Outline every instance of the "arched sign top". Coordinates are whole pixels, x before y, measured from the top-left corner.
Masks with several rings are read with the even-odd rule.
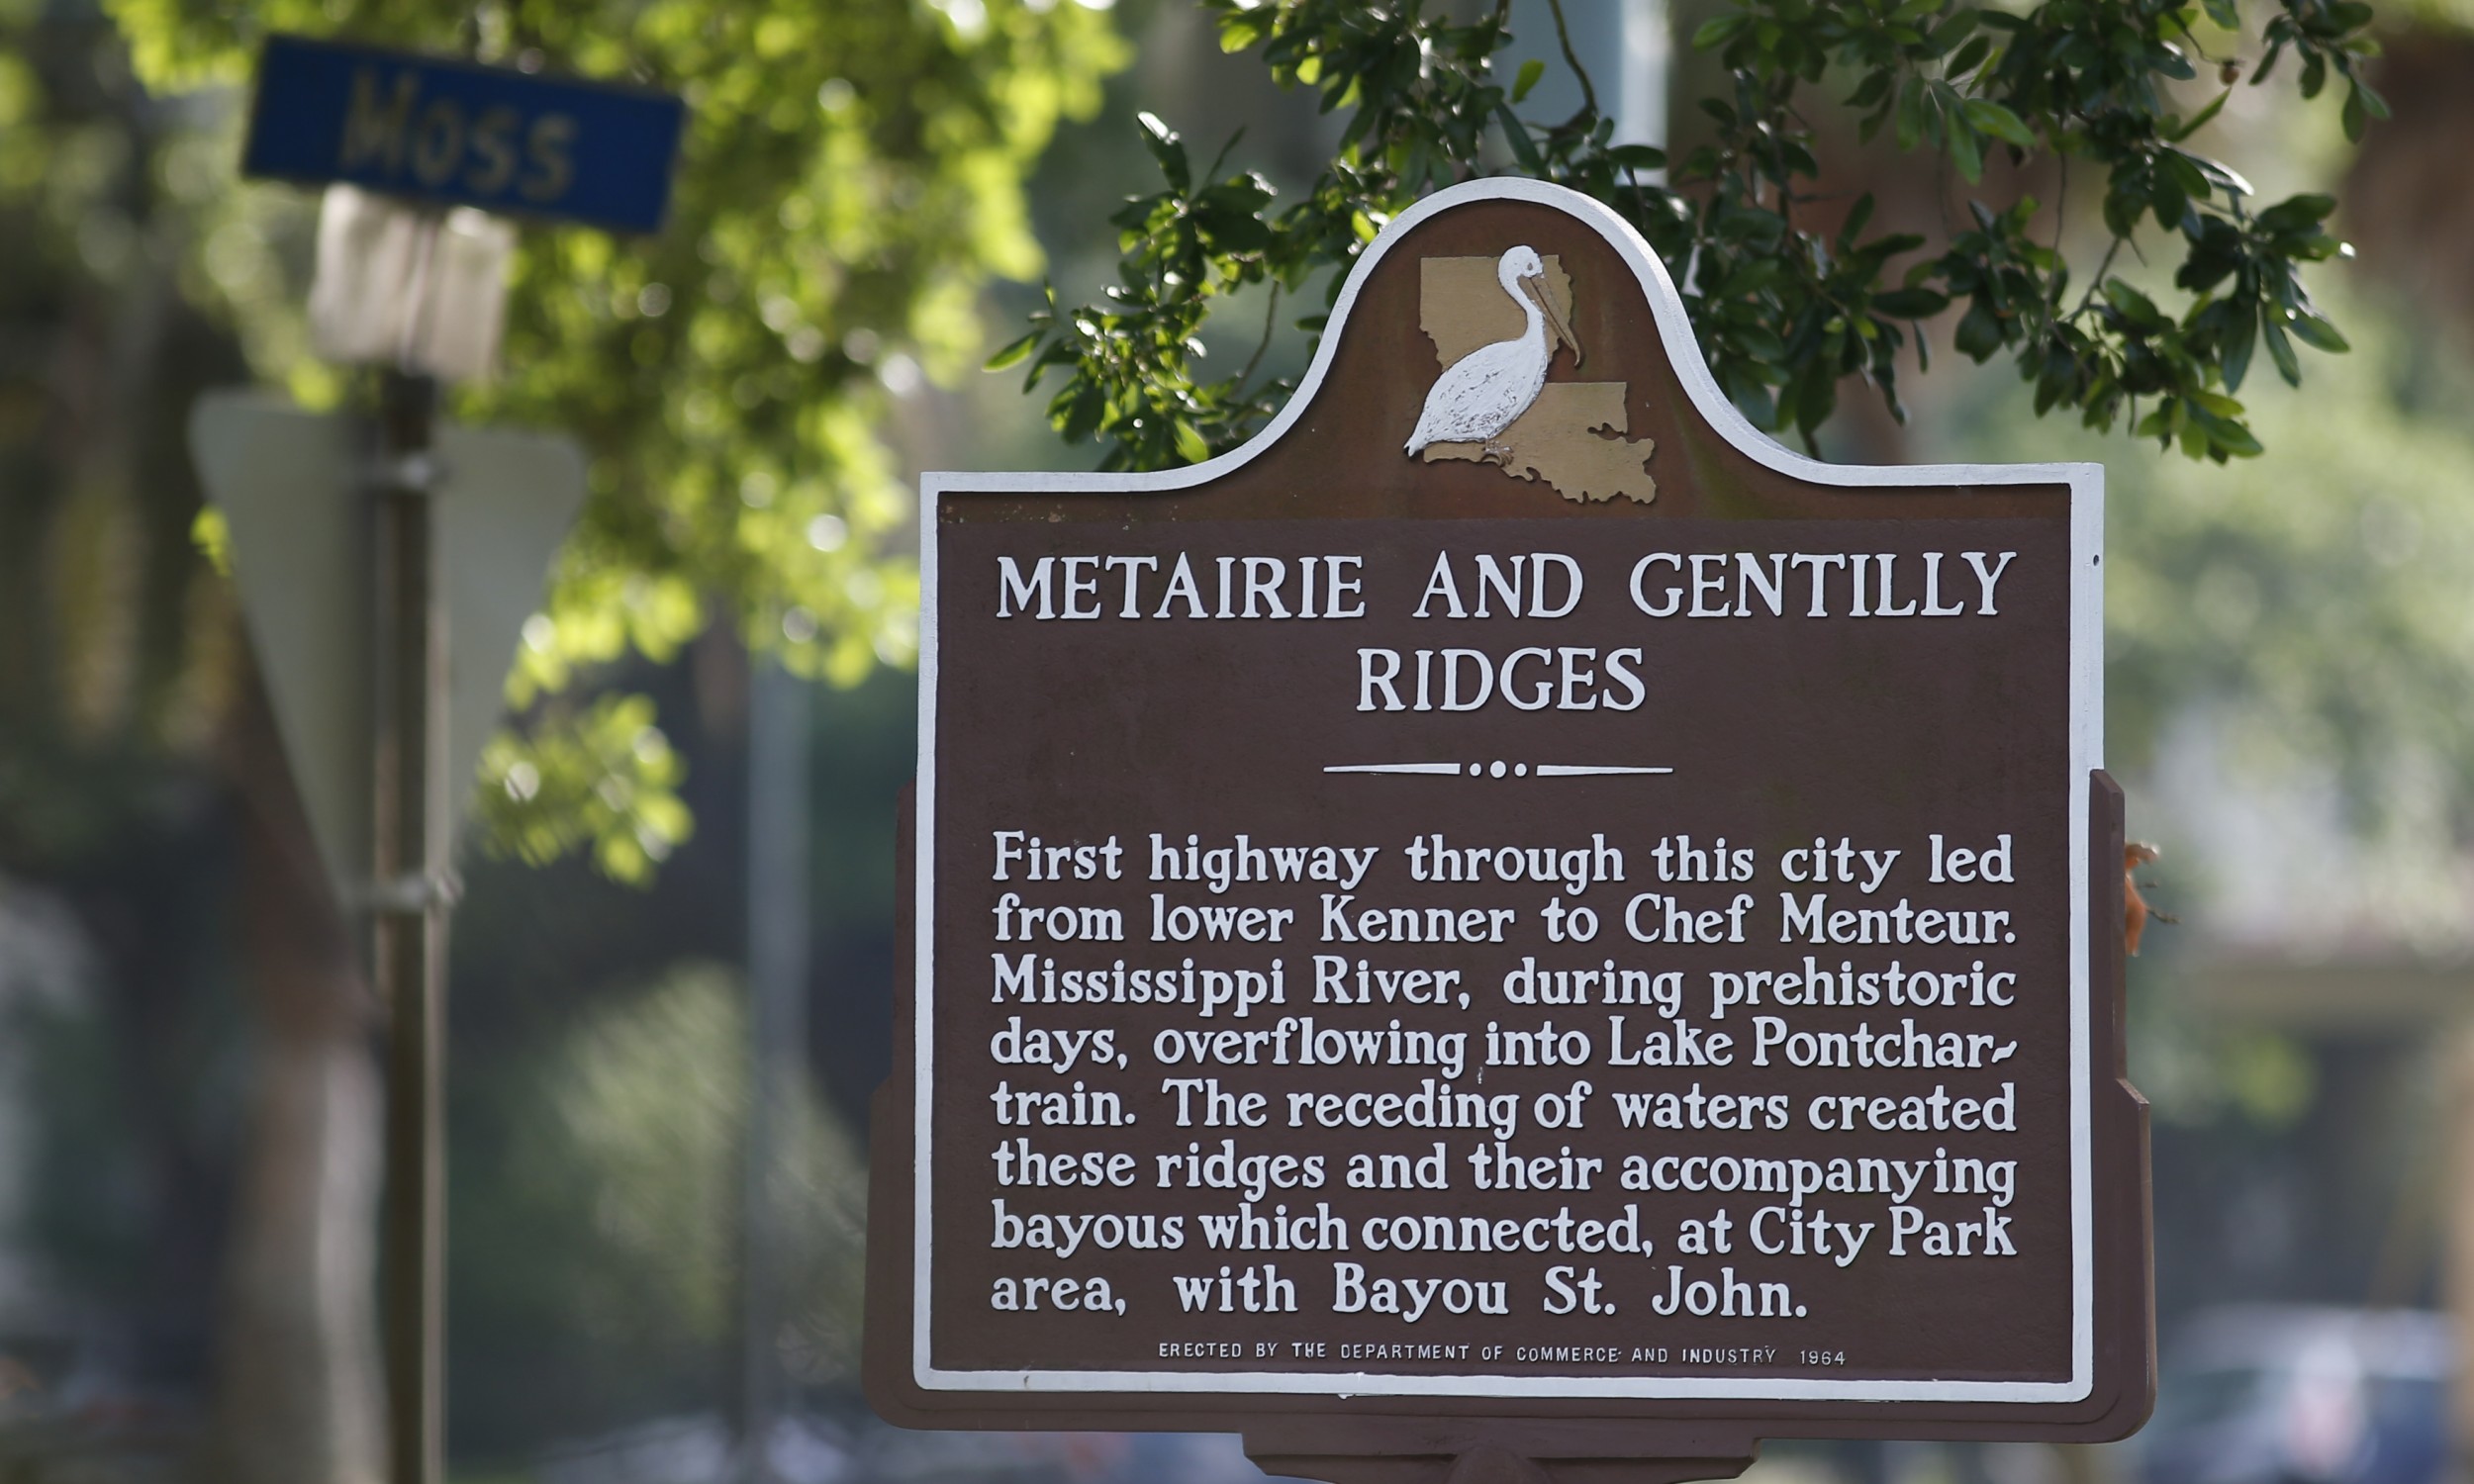
[[[1354,435],[1359,417],[1388,416],[1403,428],[1394,448],[1414,430],[1421,398],[1448,350],[1468,348],[1464,326],[1493,317],[1517,329],[1521,313],[1493,283],[1502,255],[1521,246],[1560,259],[1550,280],[1582,353],[1555,340],[1547,384],[1581,402],[1582,417],[1616,400],[1625,425],[1639,425],[1655,482],[1662,431],[1676,463],[1690,446],[1704,462],[1715,453],[1784,481],[1821,490],[1993,490],[2037,484],[2069,486],[2078,504],[2101,510],[2101,466],[2083,463],[1876,466],[1829,464],[1792,451],[1751,423],[1726,397],[1702,358],[1684,307],[1663,262],[1632,226],[1600,202],[1565,187],[1517,177],[1488,177],[1452,186],[1423,199],[1388,223],[1353,265],[1297,393],[1265,428],[1241,447],[1194,465],[1151,473],[1006,475],[940,472],[923,482],[923,494],[1002,490],[1131,494],[1187,491],[1210,485],[1303,437],[1321,457],[1326,439]],[[1635,502],[1588,488],[1580,509],[1604,503],[1618,515]],[[1420,326],[1431,303],[1446,322],[1442,335]],[[1606,442],[1619,435],[1602,419],[1587,429]]]
[[[870,1309],[870,1393],[890,1416],[926,1425],[1241,1428],[1273,1466],[1329,1478],[1370,1477],[1352,1455],[1508,1447],[1532,1457],[1745,1456],[1761,1435],[2116,1438],[2139,1423],[2149,1394],[2143,1122],[2121,1076],[2119,806],[2101,766],[2101,471],[2093,465],[1834,467],[1759,434],[1718,393],[1663,266],[1612,212],[1560,187],[1498,178],[1440,191],[1387,226],[1353,269],[1300,391],[1257,439],[1205,464],[1154,474],[939,474],[923,479],[920,743],[897,1080],[880,1104]]]

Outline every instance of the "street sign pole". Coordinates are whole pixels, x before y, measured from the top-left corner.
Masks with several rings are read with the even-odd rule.
[[[388,1011],[384,1310],[392,1484],[438,1484],[442,1462],[444,959],[456,805],[479,746],[469,721],[497,713],[496,671],[462,700],[467,723],[450,725],[449,606],[466,619],[472,654],[489,657],[496,628],[521,622],[537,576],[518,554],[554,546],[584,490],[573,448],[447,428],[469,488],[522,467],[523,477],[446,521],[438,507],[449,471],[435,451],[437,379],[484,374],[494,356],[508,235],[471,214],[508,214],[639,232],[659,230],[686,112],[681,99],[649,90],[306,38],[274,36],[262,47],[241,163],[243,175],[358,189],[389,201],[332,200],[321,221],[319,290],[312,294],[313,338],[333,359],[381,358],[375,471],[358,481],[371,500],[370,705],[337,721],[335,698],[362,680],[331,632],[263,623],[260,649],[291,658],[300,671],[270,666],[280,713],[330,739],[370,718],[366,857],[358,845],[355,775],[292,741],[330,859],[367,865],[372,980]],[[331,518],[266,519],[278,506],[244,430],[264,417],[229,408],[204,422],[234,424],[208,440],[231,509],[245,509],[272,575],[284,545],[339,550],[356,537]],[[315,609],[310,589],[344,604],[321,573],[259,576],[255,605],[270,614]]]
[[[478,759],[503,706],[503,679],[526,618],[540,606],[544,570],[586,497],[585,459],[573,440],[556,434],[459,426],[434,417],[435,382],[398,367],[382,372],[372,407],[360,415],[308,413],[263,392],[222,391],[202,396],[191,417],[191,444],[206,491],[229,522],[238,597],[301,797],[340,903],[369,918],[368,966],[397,1029],[387,1043],[385,1273],[373,1294],[383,1306],[395,1481],[428,1484],[440,1466],[441,1096],[444,948],[456,820],[471,801]]]
[[[381,373],[376,479],[373,830],[372,960],[377,990],[390,1013],[386,1119],[387,1248],[385,1293],[391,1477],[395,1484],[436,1484],[442,1453],[443,1223],[442,1121],[444,952],[448,902],[446,774],[448,637],[435,563],[437,491],[443,474],[431,451],[436,383],[390,368]]]

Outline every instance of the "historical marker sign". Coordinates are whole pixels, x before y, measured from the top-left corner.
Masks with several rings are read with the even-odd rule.
[[[1611,213],[1556,187],[1496,180],[1444,191],[1391,225],[1356,268],[1305,388],[1255,444],[1199,467],[1158,476],[944,475],[926,481],[920,743],[901,1072],[880,1105],[869,1365],[879,1406],[919,1425],[1204,1427],[1244,1431],[1257,1456],[1288,1470],[1354,1477],[1350,1455],[1694,1458],[1729,1473],[1762,1435],[2114,1438],[2144,1418],[2150,1386],[2144,1118],[2120,1074],[2118,799],[2099,767],[2101,472],[2092,465],[1833,468],[1784,452],[1725,406],[1654,256]]]

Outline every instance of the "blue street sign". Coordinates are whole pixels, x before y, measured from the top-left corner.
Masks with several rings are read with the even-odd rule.
[[[648,89],[549,76],[358,46],[272,35],[261,54],[241,173],[311,183],[346,182],[372,191],[431,202],[587,223],[618,231],[654,232],[662,221],[685,110],[680,98]]]

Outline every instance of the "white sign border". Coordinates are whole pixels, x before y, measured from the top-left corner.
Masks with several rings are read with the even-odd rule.
[[[929,473],[921,477],[918,756],[914,810],[913,1045],[912,1377],[920,1389],[937,1392],[1172,1394],[1201,1393],[1530,1399],[1725,1400],[2067,1404],[2087,1400],[2094,1388],[2094,1322],[2090,910],[2087,894],[2090,775],[2103,766],[2102,616],[2103,470],[2093,463],[1891,466],[1830,465],[1792,452],[1752,425],[1724,395],[1701,357],[1685,312],[1663,263],[1631,225],[1595,199],[1548,182],[1493,176],[1437,191],[1391,221],[1363,252],[1334,304],[1325,334],[1296,393],[1263,431],[1235,450],[1187,468],[1153,473]],[[930,1355],[935,815],[937,697],[938,508],[946,493],[1100,494],[1157,493],[1195,487],[1228,475],[1276,445],[1314,401],[1368,275],[1407,232],[1442,212],[1482,201],[1523,201],[1557,209],[1595,229],[1633,268],[1680,383],[1698,415],[1736,449],[1763,466],[1809,483],[1851,488],[2065,484],[2070,492],[2072,565],[2066,798],[2072,890],[2070,907],[2072,1343],[2070,1380],[2058,1382],[1610,1376],[1564,1373],[1460,1375],[1392,1372],[964,1370],[936,1367]]]

